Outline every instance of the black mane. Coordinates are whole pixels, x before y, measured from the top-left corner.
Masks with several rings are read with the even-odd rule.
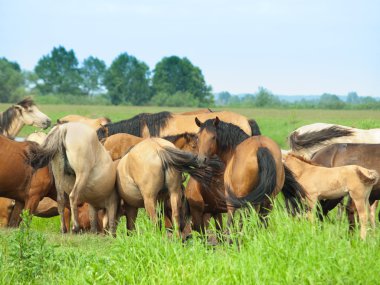
[[[289,137],[289,144],[291,149],[295,150],[299,150],[303,148],[308,148],[318,144],[320,144],[328,140],[335,138],[347,136],[351,136],[354,131],[337,126],[331,126],[331,127],[320,130],[319,131],[307,132],[301,135],[299,135],[296,131],[292,133]]]
[[[214,126],[215,119],[210,119],[205,121],[200,128],[200,133],[204,129],[212,130],[216,130],[216,138],[218,146],[222,152],[226,151],[230,149],[235,149],[237,145],[249,137],[244,131],[237,126],[233,124],[220,121],[215,128],[215,124]]]
[[[127,133],[136,136],[141,137],[144,126],[145,124],[148,128],[151,137],[155,137],[160,135],[160,130],[166,126],[168,121],[173,115],[169,112],[152,113],[142,113],[135,116],[130,119],[124,120],[118,122],[106,124],[103,128],[98,129],[97,133],[99,139],[115,134],[120,133]]]

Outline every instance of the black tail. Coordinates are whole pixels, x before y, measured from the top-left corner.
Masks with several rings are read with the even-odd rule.
[[[294,215],[301,212],[301,206],[302,200],[306,197],[306,193],[302,186],[297,182],[292,171],[286,166],[284,164],[285,176],[285,181],[282,190],[283,195],[284,195],[287,211]]]
[[[276,164],[274,159],[269,149],[265,147],[259,147],[257,152],[258,170],[257,176],[258,174],[259,180],[258,185],[247,195],[245,197],[239,198],[227,187],[227,191],[229,195],[228,199],[228,203],[234,207],[237,208],[241,207],[247,203],[251,203],[255,205],[259,205],[264,201],[265,197],[270,197],[274,190],[276,186],[277,177],[276,168]]]
[[[166,169],[171,166],[175,169],[180,172],[186,172],[190,174],[195,179],[203,185],[209,185],[212,181],[213,176],[218,175],[224,171],[224,165],[219,159],[215,158],[210,159],[207,168],[200,168],[198,163],[197,156],[189,152],[182,151],[173,147],[163,147],[163,150],[158,153],[163,163],[164,169]]]
[[[251,128],[252,136],[262,135],[261,134],[261,132],[259,127],[256,121],[252,119],[251,119],[249,120],[248,121],[248,122]]]

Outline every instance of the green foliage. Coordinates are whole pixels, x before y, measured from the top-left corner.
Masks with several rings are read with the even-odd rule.
[[[20,67],[16,62],[11,62],[4,58],[0,58],[0,102],[16,102],[26,94],[23,89],[24,79]]]
[[[166,57],[156,64],[152,81],[152,86],[155,94],[165,93],[166,94],[173,95],[179,92],[186,93],[184,92],[191,93],[199,102],[199,106],[207,106],[213,103],[213,97],[211,91],[211,87],[206,85],[203,75],[200,69],[192,64],[187,58],[180,58],[176,56],[172,56],[170,57]]]
[[[319,107],[323,109],[343,109],[343,108],[345,104],[344,102],[340,100],[338,96],[331,94],[326,94],[326,93],[322,95],[319,100]]]
[[[80,71],[82,79],[82,88],[85,93],[89,95],[93,95],[98,94],[102,91],[103,83],[106,70],[106,66],[105,62],[95,57],[91,56],[83,61],[82,67]]]
[[[126,52],[118,56],[112,63],[105,75],[104,83],[108,90],[112,104],[116,104],[127,103],[135,105],[141,105],[148,102],[151,97],[151,91],[149,85],[149,68],[145,63],[138,60],[134,57],[127,54]]]
[[[189,92],[181,92],[179,91],[172,95],[171,95],[167,93],[159,93],[152,97],[151,102],[152,105],[159,106],[178,107],[183,106],[192,107],[196,107],[200,105],[199,100],[193,96],[194,95]]]
[[[73,50],[67,51],[63,46],[53,48],[51,53],[42,57],[38,62],[35,68],[35,72],[38,77],[37,86],[38,90],[43,94],[52,93],[73,94],[75,95],[82,94],[80,87],[82,81],[78,61]]]

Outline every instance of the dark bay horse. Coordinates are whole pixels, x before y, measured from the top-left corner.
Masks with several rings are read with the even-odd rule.
[[[312,161],[321,165],[328,167],[334,167],[348,165],[358,165],[366,168],[373,169],[380,173],[380,144],[367,144],[345,143],[340,143],[328,146],[316,152],[312,158]],[[371,206],[371,222],[374,227],[375,225],[375,220],[376,200],[380,200],[380,181],[373,186],[369,199],[369,202]],[[343,199],[335,199],[333,200],[328,200],[321,203],[323,211],[325,215],[339,203]],[[354,217],[353,213],[354,209],[354,205],[351,200],[349,200],[348,215],[351,227],[354,225]]]
[[[25,99],[12,106],[2,113],[0,113],[0,134],[10,137],[15,137],[20,131],[24,125],[31,125],[42,128],[47,129],[51,124],[50,118],[39,110],[31,98],[25,98]]]
[[[187,115],[176,114],[168,112],[163,112],[152,114],[145,113],[139,114],[130,119],[108,124],[98,130],[97,133],[99,139],[118,133],[127,133],[141,137],[162,137],[176,135],[188,132],[189,133],[198,133],[198,128],[194,123],[194,121],[197,116],[202,120],[206,120],[211,118],[215,118],[216,115],[223,120],[234,124],[238,126],[250,136],[254,132],[251,130],[257,126],[253,120],[249,120],[245,117],[236,113],[225,111],[220,112],[204,113],[199,114]]]
[[[226,207],[228,214],[228,225],[231,224],[235,210],[247,203],[252,203],[261,217],[265,217],[273,206],[270,198],[274,197],[283,189],[287,190],[284,195],[294,195],[295,193],[284,187],[285,183],[295,182],[290,180],[291,174],[283,165],[281,151],[277,143],[265,136],[249,136],[237,126],[221,121],[217,117],[214,119],[210,119],[203,123],[196,117],[196,123],[200,128],[198,135],[198,146],[199,150],[198,159],[200,164],[207,164],[210,157],[216,154],[226,165],[223,178],[224,192],[226,206],[221,203],[221,208]],[[295,191],[301,192],[303,188],[299,187]]]

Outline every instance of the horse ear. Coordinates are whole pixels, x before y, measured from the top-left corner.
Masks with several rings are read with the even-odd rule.
[[[218,125],[220,121],[220,120],[217,115],[214,122],[214,125],[215,127],[218,126]]]
[[[201,127],[202,125],[201,121],[200,121],[196,116],[195,121],[198,127]]]
[[[13,107],[21,113],[23,109],[23,107],[19,105],[13,105]]]

